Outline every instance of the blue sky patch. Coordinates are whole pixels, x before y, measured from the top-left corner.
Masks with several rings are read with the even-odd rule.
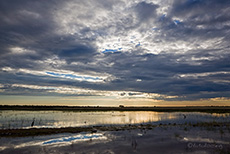
[[[69,74],[58,73],[50,72],[45,72],[49,75],[51,75],[56,77],[69,78],[74,79],[87,80],[85,81],[90,80],[101,80],[99,79],[101,78],[97,77],[84,76]]]
[[[134,47],[138,47],[141,46],[140,42]]]
[[[102,53],[113,52],[111,53],[116,52],[119,50],[115,49],[104,49],[106,50],[102,51]]]
[[[174,24],[177,25],[182,23],[182,22],[178,20],[174,20]]]

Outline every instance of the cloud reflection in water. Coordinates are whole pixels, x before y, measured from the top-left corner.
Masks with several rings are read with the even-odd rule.
[[[56,139],[53,139],[43,142],[42,145],[51,145],[55,144],[68,143],[80,141],[87,141],[93,139],[106,139],[108,138],[103,135],[104,134],[100,134],[96,133],[98,134],[82,134],[74,136],[68,137],[64,137]]]

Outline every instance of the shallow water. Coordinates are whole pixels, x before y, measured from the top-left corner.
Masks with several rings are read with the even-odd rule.
[[[131,130],[113,131],[106,131],[94,133],[83,132],[81,133],[73,133],[55,134],[44,136],[23,137],[9,138],[0,138],[0,154],[25,153],[41,154],[54,153],[89,153],[93,154],[110,153],[141,153],[139,154],[148,153],[192,153],[196,154],[205,153],[229,153],[230,149],[230,138],[228,129],[223,130],[224,134],[225,135],[221,135],[218,130],[210,130],[204,129],[200,127],[189,127],[188,125],[188,130],[185,130],[177,126],[169,126],[165,127],[157,127],[153,129],[149,130],[148,129],[144,130],[140,129]]]
[[[216,114],[193,112],[162,112],[140,111],[128,111],[122,112],[118,111],[98,112],[75,112],[53,111],[17,111],[10,110],[6,111],[0,111],[0,129],[19,128],[30,128],[34,119],[34,127],[38,128],[47,127],[53,128],[60,127],[82,127],[86,126],[107,125],[120,125],[129,124],[152,123],[187,123],[206,122],[210,122],[214,121],[219,122],[223,121],[224,122],[229,121],[230,115],[229,113],[225,114]]]

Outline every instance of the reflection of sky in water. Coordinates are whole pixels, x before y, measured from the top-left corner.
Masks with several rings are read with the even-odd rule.
[[[35,138],[37,139],[31,138],[22,138],[19,140],[11,143],[15,144],[14,145],[14,149],[22,148],[32,146],[64,146],[79,142],[83,142],[91,140],[94,141],[94,140],[98,140],[106,142],[107,141],[107,137],[104,134],[100,133],[92,133],[94,134],[86,133],[80,133],[77,135],[71,135],[57,136],[59,135],[49,136],[52,138],[47,137],[43,137],[39,139],[39,137]],[[12,148],[13,147],[9,144],[5,144],[5,145],[0,146],[0,151],[10,148]],[[9,140],[8,141],[9,143]],[[21,143],[22,142],[24,143]]]
[[[60,143],[67,143],[79,141],[85,141],[95,139],[106,139],[106,137],[102,134],[85,134],[83,135],[82,134],[75,136],[71,136],[62,138],[52,139],[44,142],[41,144],[46,145],[59,144],[60,146]]]
[[[213,143],[224,144],[228,144],[230,143],[225,141],[214,139],[209,138],[195,137],[183,137],[179,140],[186,142],[189,142],[187,141],[192,142],[198,142]]]
[[[179,123],[190,122],[195,123],[193,122],[223,121],[227,121],[230,116],[230,114],[215,114],[192,112],[162,112],[140,111],[129,111],[121,112],[117,111],[101,112],[74,112],[52,111],[0,111],[0,129],[13,128],[30,128],[33,120],[35,117],[34,127],[72,127],[81,126],[104,125],[117,125],[128,124],[151,123]],[[183,116],[186,115],[186,118]]]

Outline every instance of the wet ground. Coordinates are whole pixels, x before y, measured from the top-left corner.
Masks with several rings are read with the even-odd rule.
[[[0,130],[7,129],[17,129],[40,128],[50,128],[73,127],[86,127],[102,125],[118,125],[141,124],[156,124],[163,123],[161,124],[174,123],[186,123],[209,122],[215,121],[218,122],[225,122],[229,121],[230,117],[230,113],[213,113],[191,112],[164,112],[142,111],[109,111],[105,112],[97,111],[88,112],[58,111],[36,111],[4,110],[0,111]]]
[[[158,126],[149,128],[141,126],[134,129],[113,131],[102,131],[98,130],[94,133],[90,132],[72,133],[67,133],[43,136],[23,137],[2,137],[0,140],[0,153],[4,154],[21,153],[40,153],[78,153],[106,154],[113,153],[125,154],[128,153],[142,153],[146,154],[153,153],[198,153],[196,154],[205,153],[230,153],[230,133],[229,126],[218,126],[198,125],[195,127],[191,125],[158,125]]]
[[[35,111],[6,110],[0,112],[0,154],[43,154],[48,153],[59,154],[71,153],[84,154],[105,154],[116,153],[120,154],[133,153],[147,154],[152,153],[171,153],[175,154],[184,153],[195,153],[200,154],[205,153],[230,153],[230,113],[212,113],[190,112],[164,112],[142,111],[111,111],[105,112],[97,111],[91,112]]]

